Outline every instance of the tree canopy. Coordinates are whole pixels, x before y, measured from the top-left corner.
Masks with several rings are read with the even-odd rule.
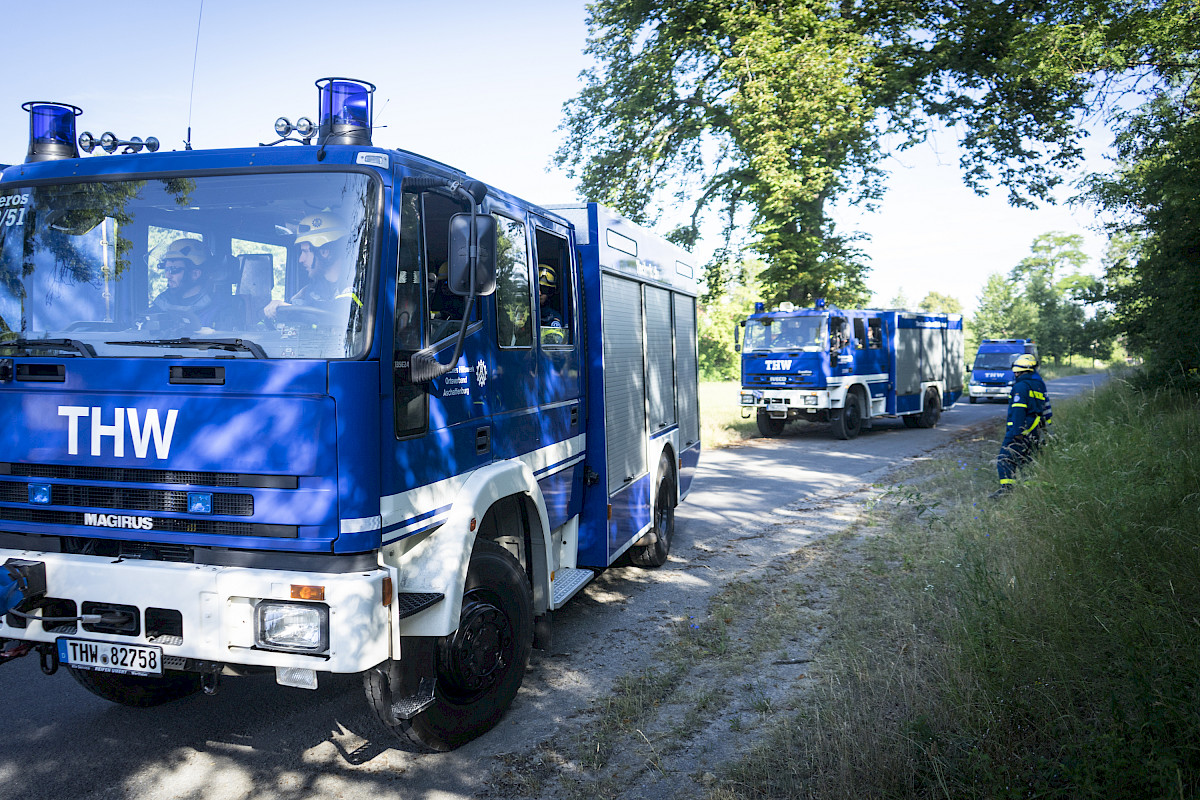
[[[692,247],[706,211],[724,219],[725,243],[707,269],[710,296],[726,287],[734,240],[745,228],[750,247],[766,264],[760,275],[765,300],[808,304],[818,295],[845,307],[865,302],[867,266],[856,233],[836,230],[825,210],[832,199],[871,204],[882,196],[882,136],[899,133],[902,147],[918,143],[936,120],[961,132],[963,180],[980,193],[1003,185],[1010,203],[1029,207],[1055,198],[1065,171],[1080,159],[1084,116],[1144,106],[1115,117],[1122,163],[1115,174],[1094,178],[1089,195],[1103,207],[1126,212],[1117,229],[1137,241],[1126,259],[1112,265],[1104,290],[1132,344],[1149,351],[1162,336],[1176,336],[1149,309],[1183,311],[1200,305],[1166,293],[1165,286],[1196,281],[1196,122],[1200,10],[1193,0],[694,0],[597,0],[590,4],[588,51],[595,60],[581,93],[565,105],[565,140],[555,159],[579,180],[581,192],[643,222],[658,223],[666,206],[686,209],[671,238]],[[1200,354],[1181,343],[1166,357],[1176,370],[1200,370]]]

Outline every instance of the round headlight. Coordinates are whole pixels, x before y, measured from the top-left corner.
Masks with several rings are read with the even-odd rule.
[[[280,117],[275,122],[274,128],[277,134],[282,137],[288,136],[292,130],[292,126],[289,120],[285,117]]]
[[[106,153],[113,153],[117,148],[117,144],[118,140],[115,134],[111,132],[105,132],[99,140],[100,146]]]
[[[296,132],[302,136],[306,137],[311,135],[314,129],[314,125],[312,121],[306,117],[302,117],[297,120],[295,128]]]
[[[94,149],[96,145],[96,141],[91,133],[85,131],[79,135],[78,140],[79,147],[85,152],[91,153]]]

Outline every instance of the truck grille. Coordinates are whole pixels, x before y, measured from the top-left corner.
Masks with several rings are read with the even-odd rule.
[[[50,505],[171,513],[188,513],[187,492],[178,491],[54,484],[51,488]],[[254,499],[252,495],[217,493],[212,497],[212,514],[228,516],[252,516],[254,512]],[[0,481],[0,501],[23,503],[28,501],[27,483]]]
[[[153,517],[151,530],[162,532],[197,533],[218,535],[284,538],[298,538],[298,526],[291,525],[258,524],[195,518],[184,519]],[[67,526],[87,526],[93,529],[106,527],[121,528],[122,524],[107,525],[95,522],[89,524],[84,517],[91,516],[108,518],[119,515],[99,514],[91,515],[80,512],[27,508],[0,508],[0,519],[22,522]]]
[[[145,469],[139,468],[118,468],[0,462],[0,475],[49,479],[59,479],[116,483],[151,483],[244,488],[271,488],[294,489],[298,487],[297,476]]]

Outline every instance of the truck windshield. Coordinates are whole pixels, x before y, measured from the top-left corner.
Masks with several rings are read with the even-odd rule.
[[[1013,362],[1021,353],[995,352],[989,353],[978,353],[975,361],[974,368],[988,370],[1009,370]]]
[[[146,356],[335,359],[360,357],[369,346],[374,231],[377,215],[377,183],[364,173],[312,172],[301,174],[247,174],[0,187],[0,355],[44,353],[60,356]]]
[[[746,324],[743,351],[778,351],[782,350],[820,352],[823,348],[825,320],[824,316],[749,319]]]

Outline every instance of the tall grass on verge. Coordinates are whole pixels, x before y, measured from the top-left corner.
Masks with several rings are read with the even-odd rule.
[[[1119,381],[1088,399],[1055,404],[1057,436],[1022,475],[1015,493],[996,501],[985,499],[995,484],[996,438],[982,436],[912,470],[869,514],[865,560],[844,591],[831,650],[823,655],[823,687],[806,700],[806,713],[780,723],[766,744],[730,767],[714,797],[1186,798],[1200,796],[1200,413],[1195,395],[1141,392]]]
[[[699,399],[701,422],[701,440],[705,448],[718,448],[737,444],[743,440],[758,436],[756,422],[753,416],[748,419],[742,419],[740,401],[740,383],[736,381],[714,381],[699,383]]]

